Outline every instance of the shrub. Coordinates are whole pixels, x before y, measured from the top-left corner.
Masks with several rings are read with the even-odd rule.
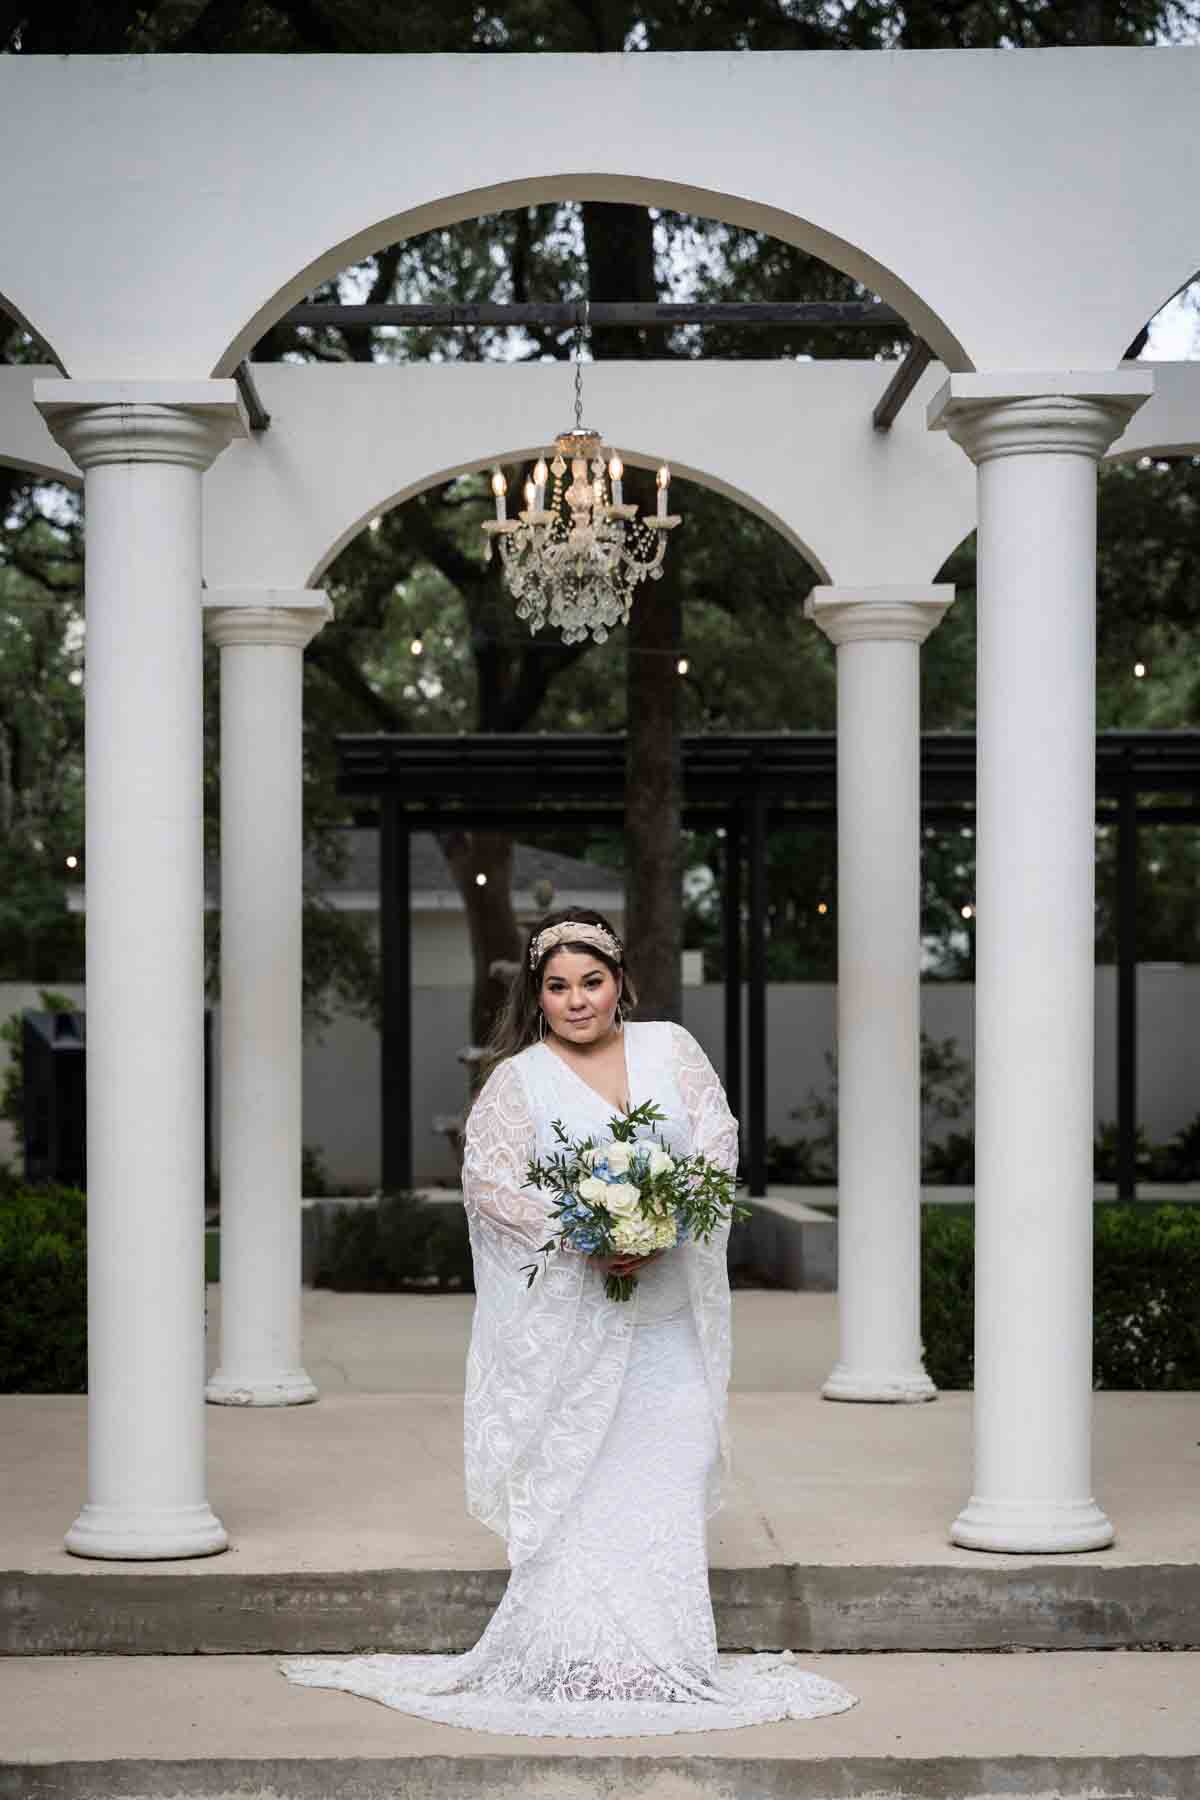
[[[458,1204],[425,1201],[409,1193],[381,1197],[377,1204],[337,1209],[314,1278],[314,1286],[353,1292],[474,1292],[473,1271],[465,1213]]]
[[[8,1058],[0,1083],[0,1118],[11,1124],[19,1144],[24,1140],[24,1013],[18,1010],[0,1025],[0,1042],[7,1046]],[[39,1005],[34,1010],[56,1014],[68,1014],[79,1010],[77,1002],[53,990],[39,988]]]
[[[1141,1206],[1113,1204],[1097,1208],[1095,1218],[1094,1333],[1094,1387],[1108,1389],[1195,1389],[1200,1385],[1200,1208],[1179,1205]]]
[[[87,1388],[86,1267],[86,1200],[78,1190],[53,1187],[23,1188],[10,1183],[0,1189],[0,1393],[83,1393]]]
[[[1093,1384],[1097,1389],[1184,1390],[1200,1389],[1200,1313],[1195,1300],[1200,1288],[1200,1207],[1106,1204],[1095,1208]],[[927,1372],[939,1387],[964,1388],[973,1386],[974,1222],[970,1214],[927,1205],[922,1218],[922,1331]]]
[[[973,1386],[974,1328],[974,1219],[972,1210],[928,1205],[921,1207],[921,1324],[926,1372],[938,1388],[969,1388]]]
[[[1189,1124],[1176,1134],[1164,1145],[1155,1148],[1151,1179],[1162,1181],[1200,1181],[1200,1113]]]

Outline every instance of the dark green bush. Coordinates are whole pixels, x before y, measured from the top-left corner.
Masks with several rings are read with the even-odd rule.
[[[1194,1390],[1200,1384],[1200,1207],[1106,1204],[1095,1208],[1093,1378],[1095,1388],[1135,1390]],[[970,1214],[926,1205],[922,1220],[922,1327],[926,1370],[940,1388],[967,1388],[973,1385],[974,1226]]]
[[[473,1292],[473,1272],[465,1214],[459,1204],[425,1201],[409,1193],[381,1197],[378,1204],[349,1207],[337,1210],[314,1277],[314,1286],[352,1292]]]
[[[87,1387],[86,1272],[86,1200],[78,1190],[53,1187],[26,1188],[7,1182],[0,1185],[0,1393],[83,1393]]]
[[[973,1386],[974,1219],[972,1210],[930,1205],[921,1207],[921,1324],[926,1372],[938,1388],[969,1388]]]
[[[1094,1335],[1094,1386],[1109,1389],[1194,1389],[1200,1387],[1200,1207],[1179,1205],[1137,1206],[1111,1204],[1098,1207],[1095,1214]]]

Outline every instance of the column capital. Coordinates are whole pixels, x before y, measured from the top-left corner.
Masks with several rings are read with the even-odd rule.
[[[204,471],[235,436],[249,436],[248,420],[233,380],[107,382],[40,379],[33,383],[33,399],[51,434],[82,470],[107,464],[132,463],[175,464]]]
[[[302,650],[333,617],[333,607],[324,589],[205,589],[202,598],[205,634],[219,647],[256,645],[293,647]]]
[[[945,430],[975,463],[1006,456],[1028,454],[1076,454],[1098,461],[1125,429],[1131,416],[1153,393],[1154,380],[1151,368],[1133,364],[1106,372],[1015,372],[954,374],[946,380],[927,406],[927,428]]]
[[[805,614],[836,645],[865,641],[903,641],[921,644],[937,626],[954,599],[954,584],[904,584],[856,587],[815,585],[805,602]]]

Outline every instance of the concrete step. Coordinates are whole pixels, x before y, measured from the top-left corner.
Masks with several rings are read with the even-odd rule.
[[[18,1658],[5,1665],[0,1728],[0,1796],[47,1800],[148,1800],[166,1795],[218,1800],[237,1794],[285,1800],[510,1800],[750,1800],[995,1800],[999,1795],[1071,1800],[1196,1800],[1200,1784],[1200,1653],[812,1656],[804,1665],[850,1687],[860,1704],[837,1716],[715,1733],[635,1740],[524,1739],[466,1732],[412,1718],[342,1693],[292,1687],[265,1658]]]
[[[710,1578],[719,1643],[724,1650],[854,1651],[1040,1649],[1184,1649],[1200,1647],[1200,1565],[1089,1565],[1011,1558],[1007,1569],[865,1564],[713,1567]],[[366,1648],[400,1653],[463,1651],[477,1640],[503,1593],[508,1572],[496,1569],[354,1569],[250,1574],[229,1566],[191,1564],[185,1577],[157,1565],[100,1567],[86,1573],[0,1573],[0,1655],[111,1654],[347,1653]]]
[[[406,1651],[464,1649],[476,1639],[503,1589],[506,1573],[503,1544],[464,1513],[460,1393],[347,1393],[294,1409],[209,1408],[211,1495],[233,1543],[219,1558],[143,1564],[98,1563],[67,1556],[61,1541],[84,1493],[85,1403],[76,1397],[4,1397],[0,1411],[0,1650],[12,1654],[221,1651],[337,1652],[368,1647]],[[970,1492],[971,1395],[952,1392],[925,1406],[835,1406],[810,1393],[736,1390],[731,1398],[737,1487],[709,1530],[713,1588],[722,1646],[732,1649],[914,1650],[1200,1646],[1200,1556],[1195,1507],[1200,1440],[1195,1394],[1096,1394],[1096,1493],[1118,1529],[1115,1545],[1078,1556],[1016,1556],[963,1550],[948,1542],[948,1525]],[[783,1378],[790,1376],[795,1295],[754,1295],[764,1304],[757,1380],[769,1378],[771,1339]],[[416,1301],[435,1314],[408,1333],[413,1359],[426,1344],[425,1374],[438,1367],[434,1327],[444,1322],[443,1363],[461,1366],[443,1301]]]

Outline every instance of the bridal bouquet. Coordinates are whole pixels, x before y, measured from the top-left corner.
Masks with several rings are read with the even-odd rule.
[[[672,1247],[690,1236],[706,1241],[720,1222],[748,1215],[749,1209],[734,1202],[734,1176],[702,1156],[677,1157],[659,1140],[640,1138],[636,1135],[667,1116],[650,1101],[610,1119],[610,1137],[572,1142],[557,1119],[552,1126],[562,1150],[547,1161],[530,1161],[525,1186],[537,1186],[557,1196],[549,1212],[559,1228],[537,1254],[543,1258],[558,1247],[596,1256],[642,1256]],[[610,1299],[627,1302],[637,1285],[636,1276],[608,1273],[604,1290]],[[534,1282],[540,1265],[527,1265],[528,1285]]]

